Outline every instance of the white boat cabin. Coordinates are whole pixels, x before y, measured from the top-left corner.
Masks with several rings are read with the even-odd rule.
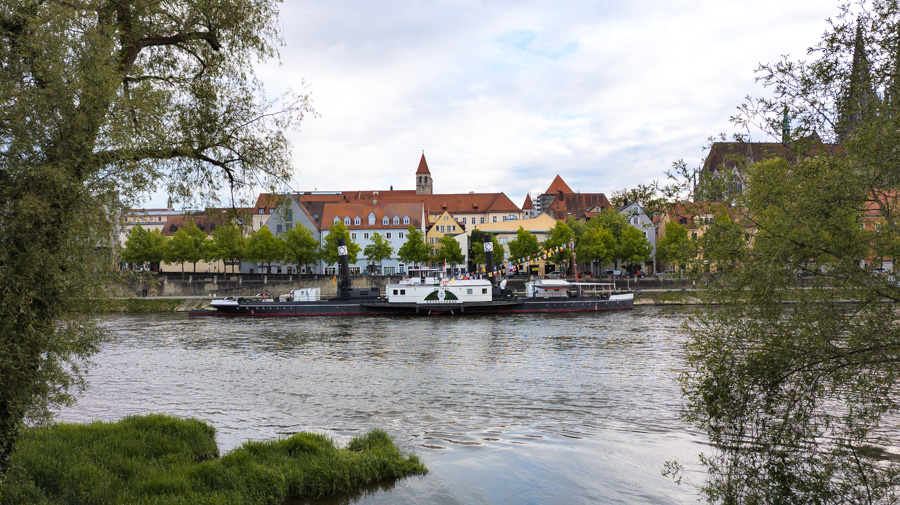
[[[492,298],[492,284],[487,280],[466,280],[442,278],[433,274],[441,271],[436,269],[421,268],[423,269],[410,269],[410,277],[398,283],[388,285],[386,291],[386,297],[389,303],[444,304],[452,304],[468,302],[490,302]]]

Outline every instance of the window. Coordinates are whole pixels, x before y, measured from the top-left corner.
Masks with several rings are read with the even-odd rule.
[[[405,295],[406,293],[405,294],[405,289],[401,289],[400,291],[400,295]]]
[[[462,217],[459,221],[462,225],[466,224],[466,217]]]
[[[457,227],[456,225],[452,225],[452,231],[457,231]]]
[[[265,209],[263,208],[258,208],[258,214],[265,214]]]
[[[445,221],[449,220],[448,216],[446,215],[444,215],[443,218]]]
[[[268,210],[268,214],[272,214],[273,210],[273,208],[269,208]]]
[[[285,213],[286,221],[293,221],[293,209],[289,208],[288,208]]]
[[[369,239],[369,233],[367,232],[365,233],[364,234],[364,239]]]
[[[404,216],[403,220],[403,224],[405,225],[409,225],[410,224],[410,220],[409,216]]]
[[[501,244],[505,244],[507,243],[507,239],[506,237],[503,237],[499,238],[499,243]]]
[[[692,237],[693,239],[697,239],[698,237],[698,233],[696,232],[692,232]]]
[[[357,239],[357,235],[354,231],[354,233],[351,233],[351,238],[352,240],[356,240]]]
[[[492,222],[495,223],[497,222],[497,216],[493,216],[492,218]]]
[[[394,275],[395,273],[395,267],[383,267],[383,274],[386,275]]]
[[[398,216],[394,216],[393,220],[393,224],[395,225],[399,225],[400,223],[400,219]]]
[[[354,219],[354,225],[357,226],[361,225],[361,220],[359,216],[356,216]]]
[[[351,221],[349,217],[350,216],[348,216],[344,218],[344,225],[346,226],[350,226]]]
[[[441,232],[445,232],[445,227],[444,225],[440,225],[438,231]]]
[[[340,221],[340,218],[336,216],[335,215],[334,222],[336,223]]]
[[[283,230],[283,228],[282,224],[277,224],[276,227],[276,232],[277,234],[281,234]]]
[[[397,289],[393,289],[393,290],[392,294],[394,295],[398,295],[398,291]]]
[[[324,275],[328,276],[332,276],[336,275],[336,268],[334,267],[326,267],[324,270]]]
[[[485,219],[486,218],[482,217],[480,219],[480,224],[485,224]],[[473,225],[474,223],[474,222],[473,220]],[[474,218],[472,219],[474,220]]]
[[[387,231],[385,235],[386,239],[391,239],[392,237],[392,233]]]
[[[382,222],[382,224],[386,226],[389,225],[389,218],[386,216],[384,216]]]
[[[368,216],[368,224],[371,225],[375,225],[376,219],[376,217],[374,213],[370,213]]]
[[[404,237],[404,232],[400,232],[398,233],[399,237],[399,238],[403,239]]]
[[[486,288],[482,288],[482,294],[487,294],[487,290]]]
[[[467,293],[468,295],[472,295],[473,293],[473,289],[471,288],[467,288]]]

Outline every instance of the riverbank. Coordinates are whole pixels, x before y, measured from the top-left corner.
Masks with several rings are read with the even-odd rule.
[[[119,298],[111,300],[101,312],[106,313],[154,313],[185,312],[196,309],[208,308],[211,298],[205,297],[147,297],[145,298]],[[694,305],[702,303],[699,290],[679,290],[645,290],[635,299],[634,306],[653,305]]]
[[[384,431],[376,430],[352,439],[346,448],[339,449],[325,436],[302,432],[285,439],[262,442],[247,442],[220,458],[213,427],[200,421],[160,415],[131,416],[115,423],[63,424],[25,431],[12,458],[12,467],[0,501],[0,505],[77,503],[94,504],[108,503],[201,504],[271,504],[293,499],[314,498],[340,493],[352,495],[374,485],[412,475],[425,475],[427,470],[417,457],[402,454]]]

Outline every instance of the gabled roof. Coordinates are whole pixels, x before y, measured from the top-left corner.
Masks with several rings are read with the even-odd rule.
[[[416,173],[417,175],[422,174],[426,174],[430,175],[430,171],[429,171],[425,157],[423,151]]]
[[[753,163],[775,158],[784,158],[790,161],[795,161],[798,157],[803,158],[815,157],[821,154],[832,153],[839,154],[843,152],[841,144],[830,144],[819,142],[816,138],[805,138],[799,141],[786,145],[779,142],[714,142],[703,164],[703,171],[718,170],[721,166],[730,169],[745,162]],[[804,146],[805,152],[797,152],[800,145]]]
[[[533,203],[529,193],[527,195],[522,207],[523,212],[525,210],[532,210],[533,208]]]
[[[358,203],[325,203],[321,221],[321,230],[329,230],[336,217],[342,220],[346,217],[351,218],[350,230],[367,229],[390,229],[407,228],[410,224],[420,229],[423,209],[422,203],[380,202],[376,204],[357,202]],[[370,213],[375,213],[375,225],[368,224],[368,217]],[[393,216],[398,216],[401,220],[399,225],[393,224]],[[361,225],[354,225],[353,221],[358,216],[361,220]],[[403,224],[402,219],[407,216],[411,219],[409,224]],[[389,225],[383,225],[383,219],[386,215],[389,219]]]
[[[568,216],[573,215],[577,217],[579,213],[583,214],[586,211],[596,212],[598,208],[601,211],[610,208],[610,204],[604,193],[569,193],[559,192],[545,211],[557,220],[565,220]]]
[[[575,193],[563,180],[560,175],[556,175],[548,189],[545,192],[545,194],[556,194],[560,192],[567,193]]]
[[[261,208],[267,211],[270,209],[274,209],[283,202],[286,195],[282,194],[260,193],[257,199],[254,211]]]

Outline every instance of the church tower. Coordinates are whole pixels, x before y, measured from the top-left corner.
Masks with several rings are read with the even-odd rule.
[[[416,194],[426,194],[430,195],[433,194],[433,183],[429,169],[423,152],[416,174]]]

